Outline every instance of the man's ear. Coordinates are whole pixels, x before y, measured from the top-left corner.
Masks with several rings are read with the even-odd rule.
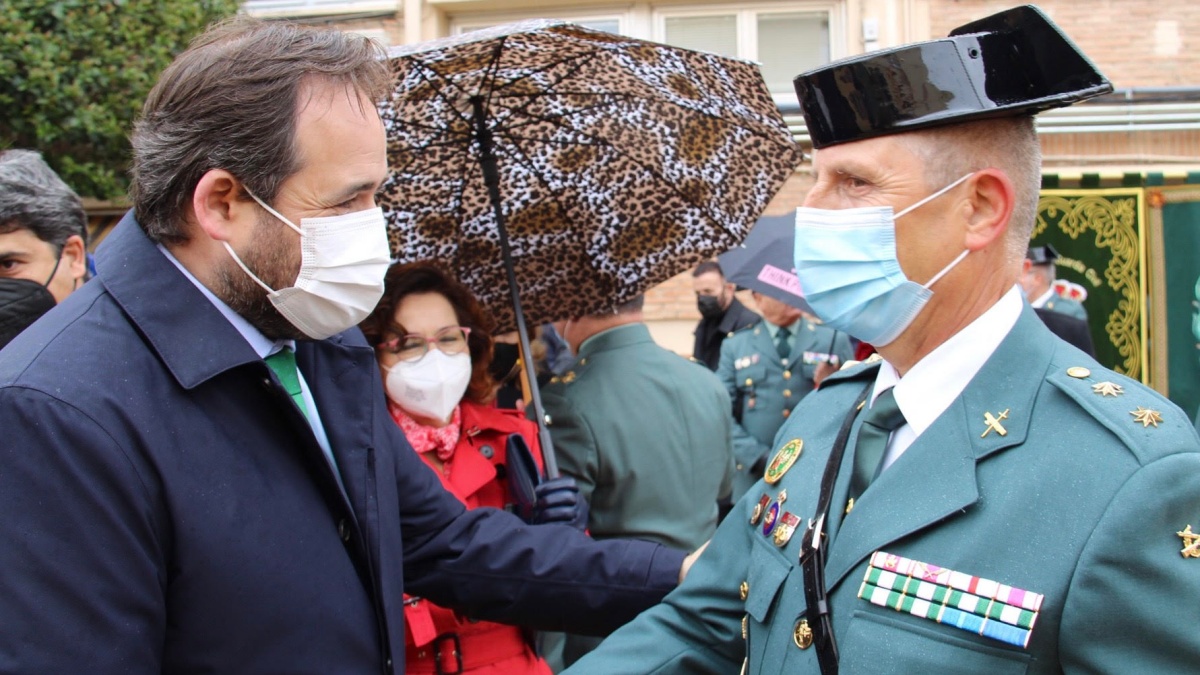
[[[965,248],[972,251],[983,249],[1004,236],[1011,218],[1016,198],[1015,187],[1005,172],[995,168],[987,168],[977,172],[967,181],[968,193],[968,203],[966,207],[967,225]]]
[[[62,246],[60,267],[66,267],[72,280],[83,280],[87,273],[86,250],[83,239],[80,235],[70,235]]]
[[[254,204],[241,198],[245,190],[240,180],[224,169],[211,169],[200,178],[194,191],[192,205],[196,224],[202,232],[212,239],[220,241],[229,241],[240,228],[241,223],[255,217]]]

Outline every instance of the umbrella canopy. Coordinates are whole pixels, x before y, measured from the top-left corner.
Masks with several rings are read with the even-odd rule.
[[[501,330],[511,330],[516,324],[503,248],[509,248],[525,317],[535,323],[607,310],[705,259],[737,244],[795,167],[799,153],[754,63],[656,44],[555,21],[527,21],[417,45],[394,48],[389,52],[395,92],[379,106],[388,135],[390,173],[379,197],[389,221],[392,250],[397,260],[437,259],[451,266],[493,314]],[[482,162],[490,152],[498,186],[485,185]]]
[[[795,215],[790,213],[786,215],[762,217],[758,220],[743,243],[718,257],[718,261],[727,280],[781,301],[810,314],[815,314],[804,298],[794,267]]]
[[[389,51],[395,90],[379,107],[388,137],[389,174],[381,190],[380,203],[388,217],[393,254],[400,261],[435,259],[451,266],[495,317],[502,331],[516,327],[523,354],[530,354],[526,322],[576,317],[615,307],[651,286],[738,242],[793,169],[800,154],[767,91],[758,68],[751,63],[645,42],[560,22],[534,20]],[[556,476],[558,471],[530,357],[523,359],[547,475]]]

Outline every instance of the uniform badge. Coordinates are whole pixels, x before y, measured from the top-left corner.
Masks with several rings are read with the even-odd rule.
[[[1106,381],[1092,385],[1093,392],[1104,397],[1111,396],[1116,397],[1124,394],[1122,386],[1111,382]]]
[[[1006,409],[996,416],[989,412],[985,412],[984,419],[986,427],[980,437],[984,439],[990,432],[995,431],[998,435],[1003,436],[1007,435],[1007,430],[1000,423],[1008,417],[1009,409]]]
[[[1163,420],[1160,412],[1138,406],[1135,411],[1129,411],[1134,418],[1134,422],[1143,424],[1144,428],[1151,426],[1157,427]]]
[[[1176,533],[1183,541],[1184,547],[1180,552],[1184,558],[1200,558],[1200,533],[1193,533],[1189,524],[1184,530]]]
[[[787,494],[786,490],[782,490],[779,494],[776,501],[770,505],[765,514],[762,527],[762,532],[764,536],[770,536],[777,522],[780,510],[782,505],[787,499]]]
[[[773,534],[773,541],[776,546],[781,548],[786,546],[795,532],[801,521],[800,517],[790,512],[784,512],[780,517]]]
[[[771,499],[768,494],[763,494],[759,501],[755,506],[749,521],[752,526],[756,525],[759,523],[763,516]]]
[[[877,606],[885,607],[954,627],[1021,648],[1027,648],[1044,600],[1043,595],[979,577],[878,551],[872,555],[857,596]]]
[[[803,441],[797,438],[786,443],[775,455],[765,471],[764,480],[769,484],[776,484],[795,462],[802,452]]]

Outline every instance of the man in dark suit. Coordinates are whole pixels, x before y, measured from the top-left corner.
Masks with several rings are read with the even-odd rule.
[[[0,606],[0,671],[36,673],[405,673],[405,591],[457,609],[470,617],[603,633],[650,605],[678,581],[682,555],[652,543],[590,540],[568,526],[530,526],[494,508],[466,511],[417,457],[387,413],[373,351],[355,326],[378,302],[389,257],[383,218],[373,198],[387,171],[385,134],[375,106],[389,84],[385,62],[369,40],[335,30],[241,20],[215,28],[199,39],[162,74],[134,131],[133,211],[118,225],[98,254],[99,275],[0,351],[0,564],[4,601]]]
[[[735,296],[735,285],[727,281],[719,264],[714,261],[706,261],[699,264],[693,272],[693,286],[697,299],[697,307],[702,316],[694,332],[693,358],[715,372],[719,363],[722,344],[726,337],[741,329],[759,323],[760,316],[743,305]]]
[[[1095,356],[1094,344],[1087,322],[1081,319],[1048,309],[1034,308],[1034,312],[1054,334],[1094,358]]]

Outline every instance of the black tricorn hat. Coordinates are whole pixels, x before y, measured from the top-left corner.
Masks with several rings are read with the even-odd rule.
[[[1064,106],[1112,91],[1112,86],[1085,55],[1034,5],[1017,7],[956,28],[949,37],[843,59],[799,75],[793,82],[815,148],[934,126],[993,117],[1016,116]]]
[[[1033,264],[1038,265],[1048,264],[1052,263],[1060,257],[1057,251],[1049,244],[1044,246],[1030,246],[1027,250],[1026,258]]]

